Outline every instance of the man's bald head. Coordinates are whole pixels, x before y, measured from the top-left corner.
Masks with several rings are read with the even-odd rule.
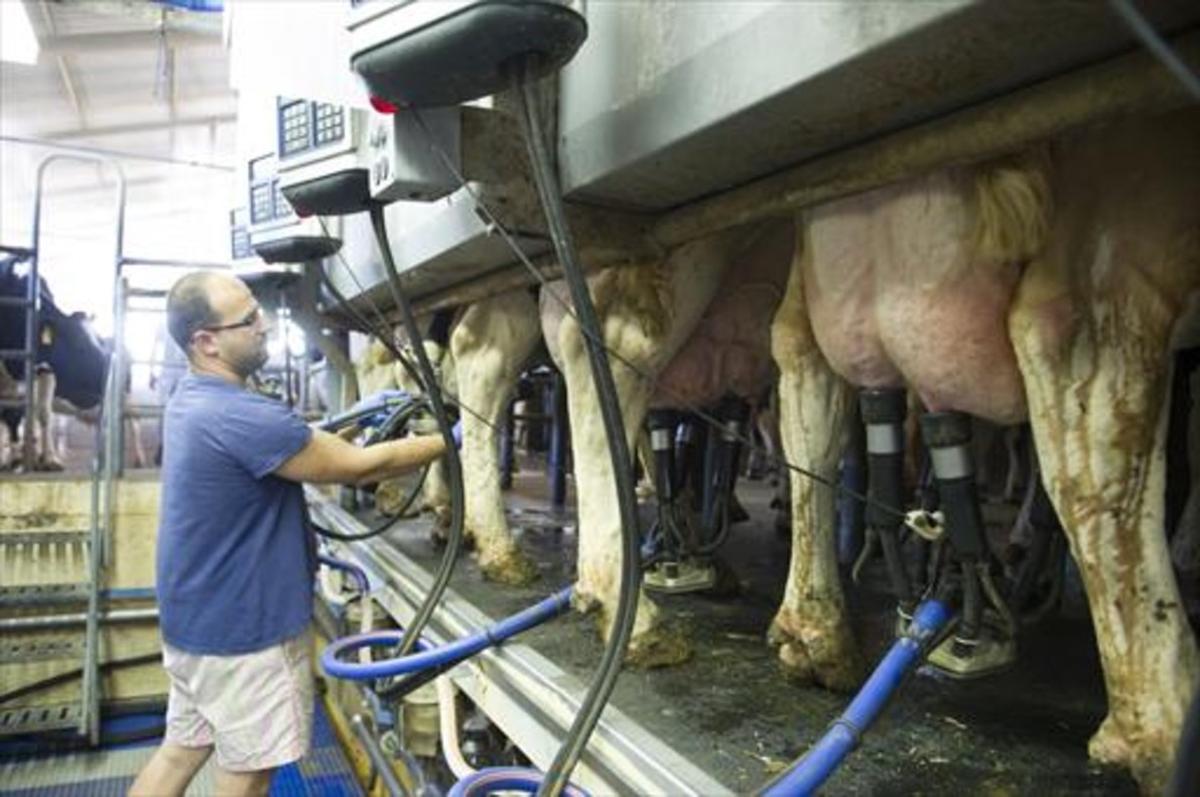
[[[185,353],[189,351],[189,346],[195,332],[207,326],[218,324],[220,320],[216,299],[228,291],[246,291],[245,284],[235,276],[216,271],[197,271],[185,275],[174,284],[167,297],[167,324],[170,335]]]

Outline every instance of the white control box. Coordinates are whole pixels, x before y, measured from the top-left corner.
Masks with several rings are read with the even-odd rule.
[[[392,115],[373,115],[367,133],[367,159],[371,197],[381,201],[431,201],[448,195],[462,186],[454,172],[461,172],[461,115],[457,107],[421,110],[403,109]]]

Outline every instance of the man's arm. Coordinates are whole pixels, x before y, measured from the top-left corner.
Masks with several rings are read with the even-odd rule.
[[[287,460],[274,471],[275,475],[296,482],[354,484],[368,484],[401,475],[436,459],[445,452],[444,441],[437,435],[410,437],[363,447],[355,446],[330,433],[314,429],[310,440],[300,451]]]

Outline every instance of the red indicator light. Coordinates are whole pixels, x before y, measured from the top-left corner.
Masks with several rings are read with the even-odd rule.
[[[370,104],[378,113],[393,115],[399,111],[399,106],[379,97],[374,96],[370,96]]]

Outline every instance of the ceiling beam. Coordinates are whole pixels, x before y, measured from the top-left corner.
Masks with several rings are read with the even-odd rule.
[[[172,30],[168,28],[163,34],[156,30],[107,32],[82,34],[52,34],[39,41],[40,51],[52,55],[65,55],[156,50],[164,37],[168,46],[176,48],[193,48],[208,47],[220,49],[223,43],[219,32],[212,34],[204,32]]]
[[[173,119],[165,119],[137,122],[86,129],[73,129],[39,132],[41,138],[57,141],[66,141],[82,138],[97,138],[162,130],[169,130],[173,128],[229,124],[236,122],[236,113],[223,113],[180,117]]]
[[[61,54],[54,56],[59,74],[65,91],[77,118],[78,128],[86,128],[87,121],[84,111],[84,101],[81,94],[81,90],[77,87],[70,63],[65,55]],[[44,21],[46,31],[49,37],[53,37],[56,33],[56,24],[46,0],[37,0],[36,5]],[[31,11],[30,2],[26,2],[26,8],[27,12]]]

